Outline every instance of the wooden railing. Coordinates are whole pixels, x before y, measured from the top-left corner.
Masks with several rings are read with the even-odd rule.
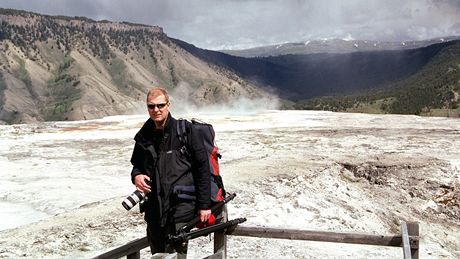
[[[141,250],[149,246],[148,242],[147,237],[142,237],[144,238],[137,239],[130,242],[124,245],[109,251],[105,253],[95,257],[93,258],[104,259],[109,259],[120,258],[125,256],[129,259],[139,259],[140,257],[140,250]]]
[[[253,227],[237,226],[224,232],[214,234],[214,254],[205,258],[207,259],[226,258],[226,235],[253,237],[316,241],[324,242],[345,243],[383,246],[402,247],[404,259],[419,259],[419,227],[418,223],[412,222],[401,222],[401,235],[379,235],[350,233],[323,231],[315,231],[288,229]],[[148,246],[148,242],[146,237],[144,237],[95,257],[99,259],[109,259],[118,258],[126,256],[129,259],[140,258],[140,251]],[[175,254],[155,254],[153,258],[171,259],[176,258]]]
[[[285,229],[271,228],[249,227],[240,226],[236,227],[234,231],[230,233],[225,233],[229,235],[267,238],[315,241],[325,242],[344,243],[370,245],[403,247],[404,257],[406,259],[419,259],[419,227],[418,223],[411,222],[411,223],[402,222],[401,226],[406,228],[407,232],[400,235],[380,235],[364,234],[322,231],[313,231],[303,230]]]

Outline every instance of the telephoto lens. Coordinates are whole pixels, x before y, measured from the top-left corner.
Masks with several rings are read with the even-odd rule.
[[[129,210],[142,200],[143,200],[146,194],[137,190],[136,190],[122,202],[123,207],[127,210]]]

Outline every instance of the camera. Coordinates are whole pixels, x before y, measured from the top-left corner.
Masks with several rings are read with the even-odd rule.
[[[125,209],[128,210],[132,209],[135,205],[144,199],[146,195],[146,193],[141,192],[137,190],[136,190],[123,201],[122,204]],[[145,180],[145,182],[149,185],[150,185],[150,181]]]
[[[136,190],[122,202],[123,207],[127,210],[129,210],[135,206],[138,203],[143,200],[146,195],[146,194],[137,190]]]

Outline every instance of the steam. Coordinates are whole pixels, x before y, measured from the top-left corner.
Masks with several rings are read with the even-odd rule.
[[[250,99],[245,97],[241,97],[227,103],[209,105],[204,107],[199,107],[196,113],[201,114],[227,114],[238,115],[260,113],[258,112],[269,110],[275,110],[279,109],[280,105],[279,99],[275,97],[265,97],[254,99]]]
[[[242,96],[232,99],[229,101],[216,104],[204,104],[199,102],[194,96],[194,91],[186,82],[181,82],[177,87],[172,90],[169,90],[171,105],[171,112],[175,115],[185,116],[189,115],[196,116],[203,115],[230,114],[235,115],[254,114],[262,111],[271,110],[275,110],[280,108],[280,99],[274,95],[268,95],[258,98],[250,98]]]
[[[176,108],[182,109],[181,106],[185,106],[185,107],[194,105],[194,102],[192,97],[193,93],[193,90],[188,83],[181,81],[176,87],[169,91],[170,99],[172,104],[173,102],[173,107],[177,105],[180,106]]]

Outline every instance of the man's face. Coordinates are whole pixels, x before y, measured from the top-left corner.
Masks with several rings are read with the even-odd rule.
[[[160,125],[164,126],[164,124],[168,116],[169,112],[169,105],[170,105],[166,100],[165,96],[162,94],[158,95],[148,97],[147,104],[148,110],[150,117],[155,123],[156,125],[160,126]]]

